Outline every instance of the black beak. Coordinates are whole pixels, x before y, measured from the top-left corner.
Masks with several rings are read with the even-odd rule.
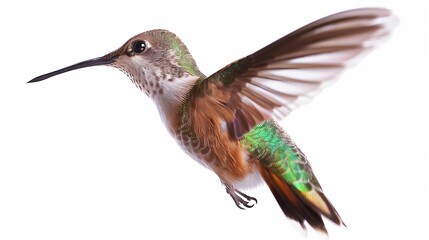
[[[118,55],[114,55],[108,54],[108,55],[101,57],[88,60],[69,66],[49,73],[41,75],[32,79],[28,83],[38,82],[49,78],[53,76],[77,69],[88,67],[102,65],[107,65],[112,63],[115,62],[118,57]]]

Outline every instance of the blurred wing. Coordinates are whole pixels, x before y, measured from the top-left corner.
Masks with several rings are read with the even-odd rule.
[[[332,83],[345,69],[374,47],[389,34],[396,22],[396,18],[388,9],[374,8],[366,8],[347,11],[335,14],[321,19],[307,25],[287,35],[262,49],[223,68],[198,84],[194,90],[195,101],[206,101],[209,97],[211,102],[219,105],[211,109],[227,108],[232,111],[233,118],[226,121],[228,129],[233,137],[240,138],[257,124],[271,118],[282,119],[297,107],[310,100],[321,90]]]

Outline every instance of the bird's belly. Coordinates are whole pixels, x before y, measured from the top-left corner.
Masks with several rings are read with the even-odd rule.
[[[235,187],[235,188],[244,190],[260,186],[263,182],[262,176],[260,175],[259,171],[255,170],[257,166],[253,166],[247,173],[244,177],[234,177],[238,174],[232,173],[228,174],[226,169],[223,174],[219,174],[225,176],[228,179],[230,179],[229,183]],[[217,169],[216,164],[212,164],[218,160],[214,159],[207,159],[211,156],[204,155],[194,149],[186,148],[182,146],[182,149],[193,159],[198,163],[203,166],[217,173],[217,172],[223,170]],[[253,165],[255,163],[247,163]],[[223,178],[219,176],[223,182]],[[234,176],[227,176],[232,175]]]
[[[184,144],[179,143],[179,144],[184,152],[188,154],[188,156],[189,156],[199,164],[211,170],[213,170],[210,164],[208,164],[212,161],[208,160],[207,161],[207,156],[196,149],[188,146],[182,145]]]
[[[188,155],[198,163],[216,173],[223,182],[230,184],[237,188],[242,189],[250,188],[258,185],[263,181],[257,169],[256,163],[249,158],[247,150],[242,147],[239,141],[227,141],[220,143],[215,143],[207,144],[207,142],[179,135],[176,140],[179,145]]]
[[[261,186],[263,183],[263,179],[259,171],[255,170],[247,175],[246,177],[240,180],[236,180],[232,182],[232,185],[236,188],[241,190],[245,190],[256,187]]]

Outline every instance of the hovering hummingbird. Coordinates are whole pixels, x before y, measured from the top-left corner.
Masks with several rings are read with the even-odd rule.
[[[218,175],[226,190],[239,208],[252,208],[256,202],[256,198],[246,195],[240,189],[254,185],[263,180],[269,187],[285,215],[298,222],[306,230],[306,222],[315,229],[327,233],[322,216],[339,225],[344,225],[343,221],[322,190],[305,155],[275,121],[282,119],[334,81],[350,64],[354,60],[371,50],[384,38],[388,36],[395,22],[395,16],[388,10],[380,8],[366,8],[342,12],[321,19],[307,25],[285,36],[252,54],[238,60],[207,77],[200,71],[187,48],[175,34],[166,30],[151,30],[134,36],[118,49],[104,56],[81,62],[59,70],[36,77],[29,82],[37,82],[65,72],[81,68],[101,65],[112,66],[124,72],[132,81],[139,88],[155,102],[162,120],[169,132],[188,155]]]

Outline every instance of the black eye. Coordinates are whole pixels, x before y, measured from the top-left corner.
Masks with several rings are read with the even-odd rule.
[[[137,53],[141,53],[146,49],[146,45],[145,41],[140,40],[136,40],[138,41],[133,42],[132,46],[133,52]]]

